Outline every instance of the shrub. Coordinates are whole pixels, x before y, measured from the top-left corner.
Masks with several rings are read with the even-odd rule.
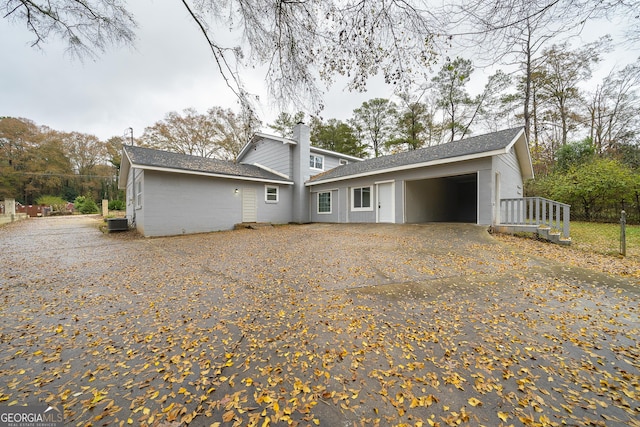
[[[126,205],[124,201],[122,200],[112,200],[109,202],[108,209],[111,210],[124,210],[126,209]]]
[[[83,214],[87,214],[98,213],[99,211],[98,207],[94,201],[90,198],[86,196],[77,196],[74,202],[74,208],[78,211]]]
[[[86,197],[84,196],[77,196],[74,201],[74,209],[79,212],[86,200]]]
[[[98,213],[99,209],[95,202],[91,199],[87,199],[80,210],[81,214],[87,214]]]

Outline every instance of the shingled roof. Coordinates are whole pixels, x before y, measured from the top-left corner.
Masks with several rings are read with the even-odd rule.
[[[313,176],[306,185],[314,185],[326,182],[337,181],[354,177],[372,175],[402,169],[409,169],[413,167],[422,167],[434,164],[442,164],[467,159],[476,158],[505,153],[523,135],[523,128],[519,127],[464,139],[435,146],[369,159],[363,161],[340,166],[323,173]],[[530,165],[530,157],[527,161]]]
[[[292,184],[290,180],[257,166],[222,160],[182,154],[141,147],[125,145],[124,151],[130,166],[143,169],[193,174],[258,181]]]

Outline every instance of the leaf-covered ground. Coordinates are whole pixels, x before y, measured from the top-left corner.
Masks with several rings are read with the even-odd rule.
[[[225,425],[430,426],[483,425],[489,426],[640,425],[640,276],[633,265],[612,257],[594,260],[587,253],[516,238],[490,236],[484,228],[465,225],[303,225],[143,240],[128,233],[102,235],[87,216],[27,221],[0,228],[1,265],[0,274],[0,406],[42,401],[63,406],[68,425],[117,425],[196,426]]]

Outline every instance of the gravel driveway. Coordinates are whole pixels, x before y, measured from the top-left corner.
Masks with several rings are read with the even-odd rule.
[[[43,401],[63,408],[68,425],[193,425],[318,425],[335,426],[378,425],[527,425],[640,425],[640,299],[635,281],[526,255],[517,244],[496,241],[484,228],[461,224],[389,225],[309,224],[153,239],[140,238],[131,232],[102,235],[97,217],[80,216],[29,220],[0,227],[0,406]]]

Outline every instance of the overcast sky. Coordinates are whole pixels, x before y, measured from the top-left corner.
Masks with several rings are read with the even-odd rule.
[[[145,128],[162,119],[166,113],[192,107],[203,113],[213,105],[238,110],[236,99],[217,72],[214,61],[204,39],[180,2],[138,0],[128,3],[139,25],[135,47],[112,48],[95,60],[88,59],[81,62],[64,54],[64,44],[55,40],[42,45],[43,49],[29,47],[34,37],[24,27],[0,18],[0,116],[22,117],[61,131],[76,131],[93,134],[104,140],[110,137],[123,135],[128,127],[133,127],[135,136],[139,136]],[[337,88],[327,100],[325,113],[327,117],[348,118],[353,109],[372,96],[391,97],[391,88],[382,87],[368,94],[350,94]],[[242,77],[252,92],[258,94],[263,102],[257,108],[263,122],[272,122],[279,112],[268,101],[264,87],[264,77],[258,73],[245,72]]]
[[[64,54],[64,44],[54,40],[42,45],[43,49],[29,47],[33,37],[22,25],[0,18],[0,116],[23,117],[61,131],[77,131],[97,135],[102,141],[114,136],[122,136],[127,128],[132,127],[137,138],[145,128],[162,119],[166,113],[192,107],[203,113],[213,105],[238,110],[236,100],[217,72],[214,61],[202,36],[180,2],[137,0],[128,4],[139,24],[135,47],[113,47],[95,60],[87,59],[83,63]],[[324,117],[346,119],[362,102],[375,97],[392,97],[392,88],[373,82],[367,94],[349,93],[339,84],[334,87],[325,99]],[[242,74],[251,91],[258,94],[263,102],[257,110],[265,124],[273,121],[279,111],[267,101],[263,77],[259,72],[246,73]],[[617,55],[631,61],[639,56],[637,52]],[[479,81],[481,72],[477,71],[471,78]]]

